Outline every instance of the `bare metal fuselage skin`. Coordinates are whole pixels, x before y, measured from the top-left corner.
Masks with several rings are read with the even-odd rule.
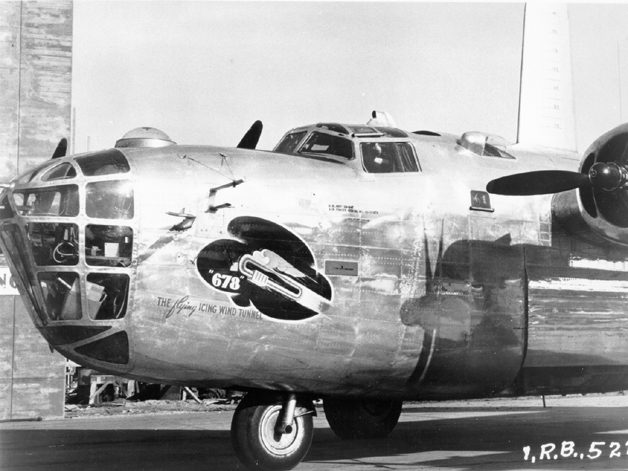
[[[520,198],[491,195],[490,201],[482,201],[487,181],[507,174],[549,168],[577,169],[579,156],[564,154],[534,154],[523,149],[508,149],[515,159],[477,155],[460,146],[453,136],[411,136],[410,141],[420,165],[418,173],[365,173],[360,160],[360,138],[353,138],[355,158],[347,161],[229,148],[172,146],[155,149],[117,149],[129,165],[122,173],[92,172],[76,164],[75,156],[56,160],[32,176],[17,178],[3,199],[2,243],[34,322],[57,351],[85,366],[146,381],[213,387],[262,388],[326,394],[402,398],[481,397],[509,389],[512,393],[602,391],[628,387],[623,371],[628,362],[626,251],[619,245],[599,246],[570,236],[552,217],[552,195]],[[33,212],[27,200],[32,189],[58,188],[75,184],[79,206],[71,212]],[[108,183],[131,186],[132,213],[105,216],[87,200]],[[47,170],[63,162],[73,167],[63,178],[41,179]]]

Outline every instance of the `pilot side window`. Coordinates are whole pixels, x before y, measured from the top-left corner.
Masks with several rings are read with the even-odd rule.
[[[363,159],[363,167],[369,173],[395,173],[416,172],[420,171],[417,160],[414,153],[412,145],[408,142],[366,142],[359,144]]]
[[[318,153],[334,155],[349,159],[353,159],[353,146],[351,141],[337,136],[317,132],[313,132],[299,151],[299,153]]]

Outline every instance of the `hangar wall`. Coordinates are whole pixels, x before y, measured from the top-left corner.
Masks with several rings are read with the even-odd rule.
[[[70,138],[71,108],[72,36],[73,6],[71,0],[48,1],[0,1],[0,182],[7,182],[19,173],[50,158],[60,138]],[[4,256],[0,253],[0,420],[11,420],[41,417],[50,418],[63,416],[65,388],[65,359],[59,354],[52,351],[36,330],[11,282]]]

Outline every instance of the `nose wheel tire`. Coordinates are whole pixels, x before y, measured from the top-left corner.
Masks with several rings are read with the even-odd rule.
[[[286,470],[294,468],[300,463],[307,453],[311,444],[313,433],[313,421],[311,413],[306,408],[297,406],[294,420],[287,428],[286,433],[277,433],[276,428],[277,421],[281,419],[282,404],[276,401],[261,399],[252,399],[247,395],[239,405],[234,414],[231,427],[231,433],[232,443],[239,459],[248,469],[263,470]]]
[[[393,430],[397,423],[402,409],[402,401],[367,399],[351,399],[328,397],[323,399],[323,405],[326,417],[332,431],[342,439],[359,439],[384,438]]]

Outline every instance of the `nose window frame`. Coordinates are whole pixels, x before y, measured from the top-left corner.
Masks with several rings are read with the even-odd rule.
[[[85,213],[89,218],[102,219],[118,219],[129,220],[134,218],[134,191],[131,180],[125,179],[123,180],[107,180],[91,181],[86,184],[86,194]]]
[[[0,218],[3,225],[13,228],[14,235],[3,236],[15,265],[23,268],[19,281],[28,295],[27,302],[38,324],[60,326],[74,325],[83,327],[96,325],[125,326],[121,322],[128,318],[128,306],[137,266],[134,234],[137,230],[134,179],[131,166],[125,155],[116,149],[44,163],[26,174],[0,195]],[[96,231],[95,238],[89,239],[89,233]],[[98,261],[93,255],[101,256]]]
[[[60,272],[44,271],[37,274],[37,279],[43,294],[45,311],[50,321],[72,321],[81,320],[83,311],[82,307],[80,275],[75,272],[66,271]]]

